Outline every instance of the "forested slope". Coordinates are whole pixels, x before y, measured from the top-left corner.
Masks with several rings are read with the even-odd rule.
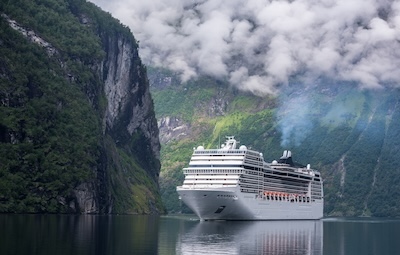
[[[183,180],[182,169],[189,161],[193,147],[204,144],[208,148],[216,148],[225,135],[235,135],[241,143],[263,152],[265,159],[269,161],[279,158],[284,149],[292,150],[295,160],[304,164],[310,163],[312,167],[320,170],[323,175],[325,191],[325,215],[334,216],[400,216],[400,200],[396,198],[400,191],[399,181],[400,173],[400,117],[400,91],[395,89],[381,90],[358,90],[354,84],[334,82],[322,79],[306,85],[293,81],[275,97],[262,98],[235,90],[224,83],[202,77],[182,84],[173,73],[158,69],[150,69],[149,74],[160,129],[162,170],[160,183],[163,199],[167,208],[171,212],[187,211],[179,201],[175,189]]]
[[[0,202],[0,212],[57,213],[153,213],[164,212],[158,190],[158,177],[160,169],[158,131],[145,68],[142,64],[137,51],[138,45],[129,29],[92,4],[82,0],[14,0],[0,2]]]

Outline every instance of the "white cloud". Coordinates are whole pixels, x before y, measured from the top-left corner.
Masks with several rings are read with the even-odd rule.
[[[400,65],[400,0],[268,0],[226,0],[157,0],[147,1],[115,0],[111,2],[103,0],[91,0],[130,27],[134,35],[140,42],[140,53],[145,63],[167,67],[181,73],[182,78],[186,80],[199,74],[204,74],[228,80],[238,88],[260,94],[276,93],[280,84],[286,84],[290,77],[299,73],[311,75],[315,77],[324,76],[334,77],[339,80],[354,81],[364,88],[377,88],[391,84],[400,84],[400,77],[396,70]]]

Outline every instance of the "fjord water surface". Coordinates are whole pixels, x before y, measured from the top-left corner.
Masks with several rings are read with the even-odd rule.
[[[194,216],[187,215],[169,216],[114,215],[110,216],[86,215],[81,216],[71,215],[7,215],[0,215],[0,255],[16,254],[20,255],[29,254],[72,254],[76,255],[91,254],[167,254],[282,254],[301,255],[309,254],[316,255],[320,254],[329,255],[377,254],[382,255],[400,254],[400,220],[362,218],[364,219],[332,218],[314,221],[211,221],[201,222]]]

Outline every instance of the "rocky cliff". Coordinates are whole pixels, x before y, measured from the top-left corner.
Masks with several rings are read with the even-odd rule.
[[[1,20],[0,91],[0,155],[2,159],[0,166],[0,212],[62,212],[85,213],[162,213],[163,209],[158,190],[158,178],[160,169],[158,129],[145,68],[138,55],[138,45],[129,29],[95,6],[83,0],[72,0],[20,1],[0,3]]]

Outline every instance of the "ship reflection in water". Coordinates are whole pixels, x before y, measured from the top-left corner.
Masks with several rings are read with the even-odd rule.
[[[214,221],[198,222],[178,239],[176,246],[176,250],[177,254],[290,254],[294,255],[313,254],[322,254],[323,250],[323,221],[315,220],[317,221]]]

